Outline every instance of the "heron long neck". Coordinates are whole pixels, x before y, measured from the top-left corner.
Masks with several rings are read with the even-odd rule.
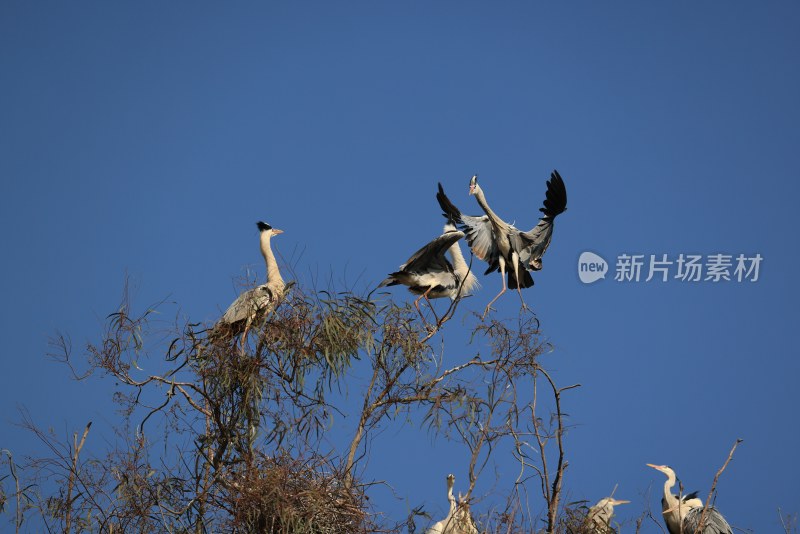
[[[451,246],[449,250],[451,255],[453,267],[462,279],[466,274],[468,272],[469,268],[465,260],[458,242],[456,242]]]
[[[479,205],[484,211],[494,226],[500,229],[506,229],[508,225],[489,207],[482,190],[479,185],[476,184],[473,193]]]
[[[456,509],[456,500],[453,494],[453,485],[448,479],[448,500],[450,505],[450,509],[449,516],[453,515]]]
[[[674,507],[679,504],[679,499],[671,493],[671,489],[673,488],[676,482],[676,478],[674,472],[667,473],[668,480],[664,483],[664,497],[662,500],[662,508],[665,512],[669,509]],[[670,534],[676,534],[680,532],[681,526],[680,526],[683,515],[683,510],[679,507],[675,510],[664,514],[664,520],[667,525]]]
[[[266,263],[267,275],[267,283],[272,286],[280,285],[281,286],[285,284],[281,276],[276,259],[275,258],[271,249],[270,243],[271,237],[268,232],[262,232],[260,238],[261,251]]]
[[[469,295],[476,286],[479,286],[477,277],[471,271],[462,253],[460,245],[457,241],[449,249],[455,273],[458,277],[458,281],[461,285],[460,296],[464,296]]]
[[[676,478],[674,473],[672,473],[667,475],[668,477],[664,484],[664,499],[667,501],[676,501],[677,497],[674,496],[671,492],[671,490],[674,486],[676,482]]]

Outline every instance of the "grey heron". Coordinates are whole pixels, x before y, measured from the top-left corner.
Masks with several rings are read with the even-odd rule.
[[[556,169],[547,182],[546,196],[541,211],[543,215],[536,226],[527,232],[520,231],[511,224],[505,222],[491,209],[477,180],[477,175],[473,176],[470,182],[469,194],[474,196],[486,215],[479,216],[464,215],[446,196],[440,183],[437,199],[446,217],[456,221],[465,233],[469,245],[474,255],[490,264],[485,274],[499,270],[502,280],[502,289],[487,305],[484,314],[488,313],[491,306],[508,288],[516,289],[524,306],[521,289],[531,287],[534,283],[529,271],[539,271],[542,267],[542,257],[549,246],[552,238],[555,217],[567,210],[567,194],[563,180]],[[506,283],[506,272],[508,276],[508,287]]]
[[[607,532],[613,532],[610,529],[610,522],[614,512],[614,506],[631,502],[627,500],[619,500],[612,497],[608,497],[602,499],[589,509],[586,522],[591,529],[591,531],[599,534],[603,534]]]
[[[465,234],[457,230],[453,224],[449,223],[444,226],[444,233],[415,252],[399,270],[390,274],[378,287],[391,286],[401,284],[407,286],[412,293],[420,295],[413,303],[422,317],[418,302],[423,298],[427,301],[435,317],[437,316],[429,299],[448,297],[453,300],[466,296],[479,286],[476,276],[471,271],[463,256],[458,242]],[[452,263],[444,255],[448,250]]]
[[[668,476],[664,486],[664,495],[662,499],[662,507],[664,520],[670,534],[732,534],[731,528],[716,508],[708,506],[702,530],[699,527],[704,505],[702,500],[697,497],[697,491],[680,497],[670,493],[677,480],[674,471],[668,466],[662,465],[646,464]]]
[[[468,504],[462,500],[458,504],[453,494],[453,489],[455,478],[453,474],[448,474],[446,478],[447,484],[447,495],[449,503],[449,511],[445,518],[431,526],[426,532],[426,534],[478,534],[478,530],[475,526],[469,511]]]
[[[443,534],[453,532],[451,527],[454,526],[455,521],[453,520],[457,507],[456,500],[453,494],[453,487],[455,478],[453,474],[448,474],[446,478],[447,488],[447,495],[449,503],[449,511],[443,520],[439,521],[430,527],[426,532],[426,534]]]
[[[277,305],[280,300],[284,297],[286,285],[280,273],[277,262],[271,248],[271,238],[284,232],[260,220],[257,224],[260,234],[260,247],[266,266],[267,283],[258,286],[248,290],[239,295],[218,321],[211,332],[217,335],[223,335],[227,337],[234,337],[238,334],[242,333],[242,343],[244,344],[247,333],[252,323],[262,317]]]

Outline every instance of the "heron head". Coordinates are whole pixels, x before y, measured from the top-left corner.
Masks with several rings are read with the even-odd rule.
[[[262,221],[256,223],[258,228],[260,232],[267,232],[267,231],[271,233],[271,235],[275,235],[283,233],[283,231],[275,228],[268,224]]]
[[[675,477],[675,472],[669,466],[665,465],[657,465],[648,463],[646,465],[659,471],[669,477],[671,476]]]
[[[471,178],[470,182],[469,191],[469,195],[474,195],[479,186],[478,185],[477,181],[478,175],[476,174]]]

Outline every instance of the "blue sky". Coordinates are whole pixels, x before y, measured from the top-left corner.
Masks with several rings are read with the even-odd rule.
[[[550,171],[557,167],[568,186],[569,210],[557,220],[554,241],[527,297],[556,351],[544,361],[562,384],[582,383],[565,401],[573,425],[566,444],[570,464],[565,484],[571,498],[597,501],[618,484],[617,496],[635,503],[618,509],[620,520],[636,517],[648,502],[655,511],[663,478],[644,463],[670,463],[689,488],[705,492],[736,438],[745,439],[720,482],[718,504],[734,527],[778,531],[777,509],[800,513],[797,464],[800,363],[796,342],[799,255],[793,239],[800,174],[800,7],[794,2],[573,2],[554,5],[537,2],[441,2],[37,3],[11,1],[0,4],[0,146],[3,321],[0,444],[20,457],[41,447],[15,424],[18,406],[27,406],[36,422],[65,436],[94,419],[98,447],[115,419],[108,381],[71,382],[63,368],[46,359],[48,337],[57,330],[69,333],[77,349],[97,337],[106,315],[115,309],[128,272],[140,307],[167,298],[166,314],[212,322],[235,296],[234,279],[250,270],[263,277],[254,222],[263,219],[286,232],[273,241],[284,263],[301,276],[371,288],[442,228],[435,195],[438,180],[463,212],[480,213],[466,186],[476,171],[494,211],[526,230],[535,224]],[[452,444],[394,426],[373,443],[366,478],[388,481],[399,498],[377,489],[372,503],[396,520],[404,518],[407,505],[444,510],[443,477],[453,471],[463,481],[466,470]],[[612,276],[588,286],[578,280],[577,259],[587,249],[614,263],[620,254],[762,255],[760,279],[756,282],[615,282]],[[484,288],[463,309],[481,309],[501,287],[497,274],[480,279]],[[497,314],[513,318],[520,306],[515,295],[500,300]]]

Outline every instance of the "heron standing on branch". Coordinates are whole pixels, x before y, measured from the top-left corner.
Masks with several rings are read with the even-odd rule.
[[[697,497],[697,492],[681,496],[674,495],[671,491],[677,480],[675,472],[668,466],[662,465],[646,464],[668,476],[664,486],[664,495],[661,500],[664,520],[670,534],[732,534],[731,528],[720,512],[716,508],[709,506],[706,511],[703,528],[699,528],[704,506],[702,500]]]
[[[524,307],[525,305],[520,289],[530,287],[535,284],[529,272],[542,269],[542,257],[551,242],[555,217],[567,209],[567,195],[565,185],[558,171],[554,170],[548,183],[544,205],[540,210],[543,215],[538,224],[528,232],[520,231],[511,224],[505,222],[491,209],[477,180],[477,175],[473,176],[470,182],[469,194],[474,196],[486,215],[480,216],[463,215],[460,211],[446,196],[440,183],[437,198],[446,217],[456,221],[465,233],[469,245],[474,255],[490,264],[485,274],[499,270],[502,278],[502,290],[489,303],[484,312],[484,317],[495,301],[509,288],[517,290]],[[508,287],[506,283],[506,271],[508,275]]]
[[[610,529],[610,522],[614,512],[614,506],[631,502],[627,500],[617,500],[612,497],[608,497],[602,499],[589,509],[587,516],[587,522],[592,531],[601,534],[614,531]]]
[[[448,474],[446,478],[447,488],[447,496],[449,503],[449,511],[445,518],[431,526],[426,532],[426,534],[443,534],[453,532],[452,528],[454,528],[455,522],[454,517],[457,505],[453,492],[454,480],[455,478],[453,474]]]
[[[447,495],[449,503],[449,511],[445,518],[431,526],[426,532],[426,534],[478,534],[478,531],[473,522],[467,502],[462,501],[457,503],[453,493],[454,482],[455,478],[453,474],[448,474],[446,479],[447,483]]]
[[[267,283],[245,291],[231,304],[212,330],[212,335],[232,338],[242,333],[242,344],[244,345],[248,331],[253,323],[262,318],[280,302],[285,295],[286,285],[280,273],[277,262],[271,248],[271,238],[284,232],[260,220],[257,224],[260,234],[260,248],[266,264]]]

